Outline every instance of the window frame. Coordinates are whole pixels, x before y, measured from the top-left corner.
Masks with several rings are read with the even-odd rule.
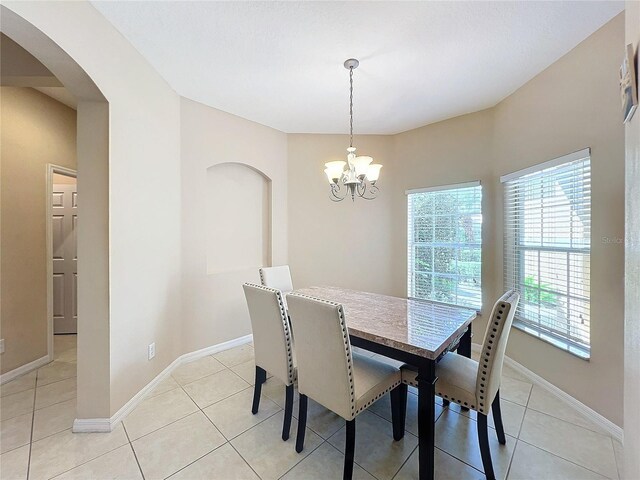
[[[469,245],[473,245],[469,248],[480,250],[480,271],[479,302],[478,306],[461,305],[461,304],[417,297],[413,296],[414,278],[416,273],[415,266],[415,255],[414,251],[416,243],[421,242],[414,242],[412,237],[413,233],[414,219],[410,210],[410,196],[415,194],[426,193],[449,190],[450,191],[461,189],[478,187],[480,196],[480,208],[478,213],[482,218],[483,213],[482,209],[483,193],[481,181],[477,180],[468,182],[435,186],[429,187],[406,190],[407,202],[407,292],[408,298],[420,301],[436,303],[462,308],[470,309],[480,313],[483,306],[482,274],[483,254],[483,247],[482,243],[483,231],[484,226],[481,220],[479,241]],[[455,274],[440,273],[442,275],[450,275],[450,278],[456,278],[460,276],[459,272]],[[434,268],[431,273],[432,275],[436,273]]]
[[[541,317],[534,319],[524,319],[519,317],[520,305],[515,315],[513,326],[522,331],[584,360],[590,360],[591,342],[591,255],[592,231],[590,226],[592,221],[591,198],[591,149],[588,148],[505,175],[500,178],[503,188],[503,281],[505,289],[514,288],[525,285],[524,256],[526,251],[564,253],[567,257],[567,265],[566,298],[574,298],[569,292],[576,282],[571,280],[570,269],[570,254],[586,255],[589,281],[588,297],[578,299],[587,303],[589,310],[589,320],[588,341],[585,345],[570,337],[570,333],[565,336],[551,329],[535,328],[535,322],[541,324]],[[524,245],[521,238],[526,228],[524,214],[518,204],[522,202],[522,193],[515,194],[509,189],[519,187],[510,183],[529,175],[536,174],[536,180],[558,176],[553,171],[544,176],[543,171],[579,162],[583,163],[582,167],[576,167],[576,173],[588,169],[588,175],[584,173],[577,177],[580,182],[588,181],[589,185],[578,201],[583,204],[586,191],[589,197],[588,223],[589,227],[588,246],[572,246],[567,247],[536,245]],[[553,290],[545,289],[538,285],[539,291],[556,293],[557,289]],[[511,204],[516,213],[515,217],[509,218]],[[567,332],[571,329],[572,323],[567,321]],[[518,200],[510,199],[510,195],[518,195]],[[514,233],[513,238],[508,239],[509,233]],[[524,299],[524,293],[521,292],[521,303]],[[509,227],[510,224],[517,224],[517,227]],[[589,167],[583,166],[586,161]],[[538,258],[538,269],[541,262]]]

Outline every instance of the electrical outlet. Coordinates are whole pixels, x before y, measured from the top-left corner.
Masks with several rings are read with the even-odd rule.
[[[152,343],[148,345],[148,360],[150,360],[154,358],[155,356],[155,343]]]
[[[4,353],[5,349],[5,343],[4,339],[0,339],[0,354]]]

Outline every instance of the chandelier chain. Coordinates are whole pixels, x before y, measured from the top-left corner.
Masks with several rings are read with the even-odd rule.
[[[353,67],[350,67],[350,112],[350,147],[353,147]]]

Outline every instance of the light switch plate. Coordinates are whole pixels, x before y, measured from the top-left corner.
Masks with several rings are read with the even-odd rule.
[[[155,356],[155,343],[152,343],[148,345],[148,360],[150,360],[154,358]]]
[[[4,353],[5,349],[5,343],[4,339],[0,339],[0,354]]]

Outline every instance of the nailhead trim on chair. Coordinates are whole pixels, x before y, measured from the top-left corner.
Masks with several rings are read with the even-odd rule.
[[[353,371],[353,361],[349,338],[344,315],[344,310],[341,304],[322,299],[315,297],[297,293],[290,294],[290,295],[315,301],[330,305],[338,308],[338,312],[340,324],[342,330],[344,347],[347,359],[347,365],[350,389],[350,398],[352,417],[353,419],[357,415],[356,408],[354,384]]]
[[[260,279],[262,287],[263,286],[265,286],[265,282],[263,270],[261,267],[259,270]]]
[[[289,385],[296,382],[296,371],[293,364],[291,333],[289,322],[283,299],[282,293],[280,290],[260,285],[249,283],[244,284],[255,288],[275,293],[279,304],[284,333],[287,352],[288,373]],[[262,278],[262,270],[260,269],[261,280]]]

